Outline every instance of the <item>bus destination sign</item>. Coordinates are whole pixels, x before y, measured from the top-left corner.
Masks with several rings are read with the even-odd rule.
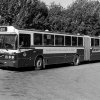
[[[6,32],[7,31],[7,27],[0,27],[0,31],[2,32]]]

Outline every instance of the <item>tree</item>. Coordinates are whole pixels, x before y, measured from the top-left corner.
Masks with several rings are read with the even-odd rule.
[[[64,23],[65,18],[62,17],[64,17],[63,14],[64,9],[61,5],[57,5],[53,2],[50,6],[48,10],[48,17],[46,19],[45,25],[47,29],[49,29],[51,31],[63,31],[64,30],[65,22]]]
[[[46,18],[48,14],[48,10],[45,4],[44,3],[37,0],[4,0],[0,1],[0,11],[1,9],[0,13],[1,12],[0,14],[2,18],[1,19],[1,24],[4,24],[15,25],[21,28],[31,28],[42,29],[43,27],[42,28],[45,18]]]
[[[64,9],[61,5],[57,5],[54,3],[52,3],[48,9],[46,5],[44,5],[46,4],[37,0],[0,0],[0,24],[3,25],[13,25],[22,28],[32,28],[44,30],[49,29],[47,30],[59,32],[64,32],[74,34],[81,33],[79,34],[92,35],[100,35],[100,2],[98,1],[81,0],[77,0],[66,9]]]

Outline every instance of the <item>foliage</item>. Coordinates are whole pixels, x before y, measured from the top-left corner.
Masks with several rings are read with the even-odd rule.
[[[75,2],[66,9],[65,9],[59,5],[51,4],[49,11],[49,12],[48,16],[49,15],[47,20],[48,24],[46,24],[50,27],[47,29],[54,31],[62,31],[73,34],[77,34],[78,33],[88,35],[86,34],[91,35],[99,35],[100,31],[100,2],[96,1],[82,0],[76,0]]]
[[[1,12],[0,10],[1,19],[0,24],[15,25],[21,28],[31,28],[42,29],[44,21],[48,14],[48,10],[45,4],[44,3],[37,0],[1,0],[0,3],[0,8]]]
[[[98,1],[81,0],[77,0],[71,5],[66,9],[61,6],[62,5],[57,5],[54,3],[51,4],[50,7],[46,8],[48,7],[44,4],[46,3],[41,2],[38,0],[0,0],[0,24],[3,25],[13,25],[22,28],[33,28],[37,29],[46,30],[47,29],[51,31],[71,33],[72,34],[79,34],[77,33],[88,35],[100,35],[100,2]]]
[[[74,23],[69,26],[71,27],[73,26],[72,32],[74,33],[74,32],[83,34],[96,35],[97,35],[97,34],[99,30],[96,29],[99,27],[100,27],[99,25],[99,21],[100,17],[99,19],[100,4],[98,1],[94,1],[82,0],[77,0],[72,6],[67,9],[67,10],[72,13],[69,13],[68,15],[72,20],[71,24],[72,23]]]
[[[50,30],[51,31],[63,31],[65,26],[65,21],[67,21],[63,18],[64,14],[64,9],[61,5],[57,5],[54,3],[52,3],[48,10],[48,17],[46,19],[46,23],[45,24],[46,28]]]

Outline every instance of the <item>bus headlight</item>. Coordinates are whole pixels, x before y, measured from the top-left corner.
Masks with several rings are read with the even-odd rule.
[[[5,55],[5,59],[8,59],[10,57],[7,55]]]
[[[13,59],[16,57],[12,56],[12,60]]]
[[[9,56],[9,59],[12,59],[12,56]]]
[[[13,59],[16,58],[12,55],[13,56],[9,55],[5,55],[5,59]]]

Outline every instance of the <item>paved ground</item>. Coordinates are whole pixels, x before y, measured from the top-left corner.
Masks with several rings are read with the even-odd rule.
[[[34,70],[29,71],[25,71],[21,72],[17,71],[4,70],[0,69],[0,100],[100,100],[100,63],[92,63],[88,64],[85,64],[77,66],[70,66],[57,68],[53,68],[39,71],[32,71]]]

